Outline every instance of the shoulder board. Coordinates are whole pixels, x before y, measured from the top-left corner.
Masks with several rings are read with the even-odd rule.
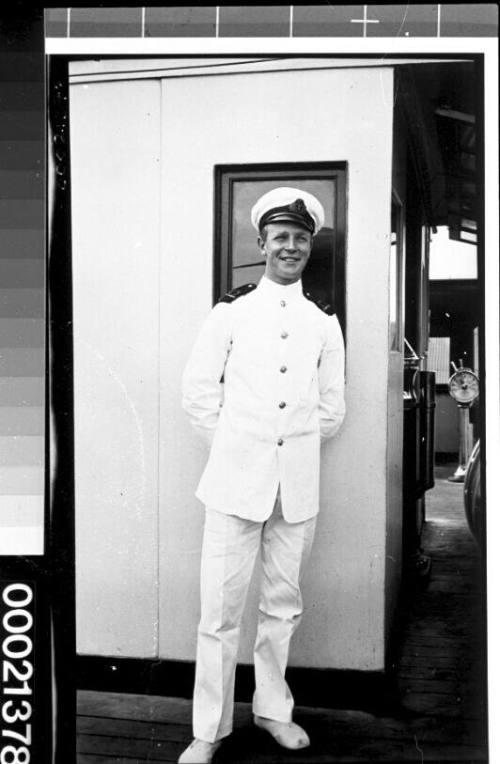
[[[305,297],[312,302],[321,310],[329,316],[336,314],[331,305],[320,299],[315,297],[308,292],[304,292],[304,297]]]
[[[218,302],[222,302],[231,303],[240,297],[245,295],[252,291],[256,288],[256,283],[248,283],[232,290],[228,292],[220,298]]]

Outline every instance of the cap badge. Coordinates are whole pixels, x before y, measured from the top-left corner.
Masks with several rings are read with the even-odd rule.
[[[304,199],[299,198],[289,205],[289,208],[292,213],[293,212],[302,214],[306,212],[306,206],[303,200]]]

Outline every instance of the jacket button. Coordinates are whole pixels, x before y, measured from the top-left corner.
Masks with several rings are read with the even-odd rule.
[[[286,339],[289,335],[288,332],[284,331],[281,332],[281,337],[282,339]]]
[[[281,307],[285,307],[286,305],[286,301],[282,300],[280,302]]]
[[[286,407],[286,402],[283,401],[279,403],[279,408],[282,409]]]
[[[277,445],[279,446],[283,445],[284,442],[282,438],[280,438],[279,440],[278,438]]]
[[[286,366],[282,366],[280,369],[280,371],[281,373],[285,373],[287,371],[287,367]]]

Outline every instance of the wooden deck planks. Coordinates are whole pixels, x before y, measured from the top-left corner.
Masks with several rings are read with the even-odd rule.
[[[189,725],[191,720],[191,702],[182,698],[173,698],[148,695],[146,696],[126,693],[81,691],[78,694],[78,716],[99,716],[112,719],[133,719],[140,721],[162,722],[166,720],[171,722]]]
[[[425,717],[398,719],[376,716],[365,712],[323,709],[299,708],[295,711],[295,718],[319,737],[324,736],[325,731],[350,737],[411,740],[418,734],[436,742],[454,739],[461,734],[460,724],[442,718],[437,720],[433,717]],[[184,740],[190,724],[175,724],[168,721],[137,721],[133,719],[110,718],[78,715],[78,730],[80,734],[122,736],[127,739],[137,737],[148,739],[153,737],[157,740],[172,741]],[[252,717],[250,704],[238,704],[239,718],[234,726],[236,730],[251,728]],[[146,705],[144,696],[131,696],[131,702],[135,702],[135,712],[141,706]],[[470,738],[469,743],[473,745],[475,738]]]
[[[310,748],[301,752],[285,752],[260,731],[248,729],[236,731],[222,746],[217,756],[217,762],[229,764],[272,764],[277,761],[282,764],[324,762],[361,762],[384,761],[388,762],[455,761],[479,762],[484,761],[484,749],[478,746],[430,740],[425,734],[415,733],[412,739],[382,738],[345,734],[340,729],[333,729],[329,735],[317,733]],[[148,740],[140,738],[127,739],[117,736],[95,736],[87,735],[80,741],[78,763],[86,762],[94,764],[104,759],[107,763],[125,760],[156,762],[175,762],[187,742]],[[310,730],[314,735],[314,727]]]
[[[159,741],[184,742],[186,735],[186,725],[176,724],[169,722],[141,722],[129,719],[113,719],[98,717],[79,716],[77,722],[78,734],[84,735],[122,737],[126,739],[138,738],[148,740],[154,739]]]
[[[138,761],[157,762],[167,762],[176,761],[185,746],[185,742],[158,741],[139,738],[129,738],[125,740],[120,736],[103,736],[85,735],[78,739],[77,753],[87,755],[104,755],[110,757],[129,757]]]

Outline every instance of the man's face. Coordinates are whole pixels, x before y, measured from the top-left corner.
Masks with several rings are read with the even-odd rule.
[[[305,229],[291,222],[266,224],[263,235],[258,237],[258,243],[262,256],[266,260],[265,275],[271,280],[283,285],[290,284],[299,280],[310,255],[312,244],[312,234]]]

